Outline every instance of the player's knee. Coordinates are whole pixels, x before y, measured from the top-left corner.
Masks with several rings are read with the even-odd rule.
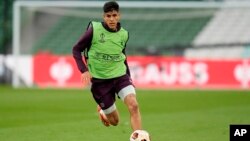
[[[131,113],[134,113],[138,111],[139,110],[139,106],[137,101],[135,100],[137,99],[134,99],[130,101],[128,107]]]
[[[118,125],[119,121],[119,119],[117,118],[110,118],[109,121],[111,125],[116,126]]]
[[[119,117],[117,112],[112,112],[112,113],[107,115],[107,117],[111,125],[116,126],[118,125],[119,121]]]
[[[114,126],[117,126],[119,122],[120,121],[111,121],[110,124]]]

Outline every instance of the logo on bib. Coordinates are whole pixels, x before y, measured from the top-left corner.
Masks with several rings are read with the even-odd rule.
[[[99,42],[104,43],[105,41],[104,37],[105,39],[105,37],[104,33],[101,33],[100,36]]]

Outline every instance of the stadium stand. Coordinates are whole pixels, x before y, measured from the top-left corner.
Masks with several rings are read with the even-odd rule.
[[[12,29],[12,8],[13,0],[6,0],[2,1],[2,0],[0,2],[0,54],[3,53],[5,53],[7,49],[6,50],[7,44],[11,41],[12,35],[11,36]]]
[[[132,50],[131,53],[135,52],[137,48],[146,50],[145,49],[145,44],[147,44],[148,49],[152,48],[156,49],[161,48],[177,46],[177,48],[183,45],[189,44],[190,40],[194,37],[191,35],[187,38],[186,39],[185,37],[183,41],[177,43],[177,40],[183,39],[179,37],[177,37],[177,34],[182,34],[182,33],[186,34],[184,30],[186,29],[179,30],[179,32],[175,32],[173,37],[169,35],[174,33],[171,33],[174,29],[169,29],[169,27],[162,29],[170,33],[167,35],[165,34],[160,33],[161,37],[152,40],[153,36],[149,36],[152,35],[156,35],[154,31],[148,31],[147,30],[148,34],[144,33],[140,33],[140,32],[140,30],[133,30],[133,27],[129,27],[128,30],[130,31],[131,35],[131,39],[129,43],[129,46],[135,46],[135,50]],[[18,0],[1,0],[0,3],[0,53],[11,53],[11,48],[8,47],[11,45],[12,35],[12,12],[13,2],[16,1],[20,1]],[[30,47],[28,42],[24,44],[24,50],[30,50],[30,48],[36,48],[31,51],[32,52],[23,51],[29,54],[30,53],[35,53],[41,49],[40,47],[47,49],[51,48],[53,46],[47,46],[49,45],[44,46],[40,44],[45,44],[46,40],[45,39],[50,37],[53,33],[49,32],[48,35],[43,35],[43,39],[38,41],[34,46]],[[83,21],[85,22],[81,22],[81,26],[75,31],[78,33],[74,33],[72,41],[67,42],[66,44],[71,45],[73,44],[73,40],[77,40],[77,36],[79,36],[84,30],[85,26],[87,22]],[[134,33],[136,34],[139,33],[142,35],[149,35],[146,37],[142,40],[140,40],[139,36],[136,35],[136,39],[133,39]],[[157,0],[160,1],[208,1],[206,0]],[[165,46],[166,41],[163,46],[162,44],[162,40],[166,39],[163,37],[170,38]],[[68,51],[56,49],[58,50],[52,52],[62,53],[64,54]],[[125,26],[128,22],[128,25],[137,25],[129,21],[125,21],[124,24]],[[147,25],[151,25],[151,23],[144,23],[140,22],[139,24],[143,24],[142,28],[143,27]],[[156,25],[155,29],[158,30],[157,25],[163,25],[159,22],[152,25],[152,26]],[[169,22],[170,25],[175,24],[174,20],[173,22]],[[28,0],[31,1],[42,1],[40,0]],[[212,1],[222,1],[220,0],[209,0]],[[129,1],[137,1],[135,0],[126,0]],[[78,32],[80,28],[82,32]],[[58,26],[59,26],[61,21],[59,21]],[[101,1],[106,1],[104,0],[98,0]],[[144,0],[147,1],[152,1],[150,0]],[[52,28],[51,30],[55,32]],[[141,43],[146,43],[143,45]],[[86,1],[84,0],[79,0],[82,1]],[[94,1],[96,0],[92,0],[90,1]],[[5,15],[4,17],[4,13],[6,13]],[[137,26],[138,28],[141,26]],[[26,47],[29,49],[25,49]],[[24,1],[26,0],[21,0]],[[153,44],[155,45],[150,45]],[[56,48],[58,47],[53,47]]]
[[[3,42],[4,38],[3,27],[4,21],[3,14],[0,14],[0,54],[2,52],[3,48]],[[3,1],[0,1],[0,13],[3,13],[4,8],[3,5]]]
[[[249,12],[247,8],[245,11],[223,9],[216,12],[217,9],[210,9],[211,11],[203,9],[197,9],[195,11],[185,12],[175,9],[170,9],[166,10],[160,9],[153,9],[149,11],[145,9],[134,11],[134,9],[127,9],[121,13],[126,13],[122,19],[122,24],[130,33],[130,39],[127,45],[129,49],[127,53],[132,55],[134,54],[143,55],[147,54],[166,55],[184,55],[188,57],[200,57],[223,56],[233,57],[240,56],[249,56],[249,42],[250,32],[248,26],[250,23]],[[46,25],[32,25],[26,24],[24,18],[24,25],[28,25],[30,29],[29,32],[35,29],[31,35],[24,34],[27,39],[23,40],[22,41],[23,50],[28,53],[50,52],[56,54],[71,54],[71,48],[85,30],[89,21],[94,20],[100,21],[101,11],[96,9],[92,11],[94,14],[93,18],[89,18],[82,16],[58,16],[51,22],[50,20],[46,21]],[[11,20],[3,20],[3,14],[0,14],[0,54],[3,49],[3,43],[6,43],[6,39],[10,42],[11,36]],[[8,1],[9,5],[12,5],[13,0],[6,0],[4,1],[0,1],[0,10],[3,10],[3,2]],[[209,1],[207,0],[167,0],[169,1]],[[40,15],[36,18],[37,22],[43,15],[41,11],[34,15]],[[9,7],[8,19],[11,19],[12,9]],[[28,36],[33,36],[32,42],[28,42]],[[50,23],[53,23],[53,27],[46,26]],[[7,26],[3,27],[3,22],[5,22]],[[224,1],[222,0],[208,0],[211,1]],[[213,55],[209,55],[208,51],[213,53]],[[153,17],[150,13],[154,13]],[[35,33],[43,33],[38,35]]]
[[[183,18],[187,15],[180,15],[185,13],[185,9],[181,10],[177,9],[151,9],[149,12],[148,9],[142,9],[135,11],[135,9],[126,9],[126,11],[122,11],[126,15],[123,15],[122,24],[130,33],[130,39],[127,45],[130,48],[128,54],[142,54],[149,53],[152,48],[158,50],[162,50],[160,54],[169,54],[169,51],[164,53],[164,48],[184,48],[190,45],[192,41],[202,28],[208,22],[211,17],[207,15],[199,17]],[[33,49],[33,54],[42,51],[48,51],[57,54],[67,54],[72,53],[70,49],[84,31],[88,24],[92,20],[97,20],[99,21],[103,19],[97,18],[92,19],[88,18],[76,17],[63,16],[54,26],[45,33],[41,39],[36,44]],[[154,13],[154,16],[158,13],[159,17],[153,17],[149,14],[141,14],[146,13]],[[98,12],[94,12],[100,15],[101,10]],[[136,13],[138,14],[131,14]]]
[[[233,9],[229,9],[225,8],[218,11],[215,15],[202,31],[198,35],[193,42],[194,46],[202,47],[203,46],[210,46],[210,48],[191,49],[187,49],[185,55],[189,57],[216,57],[233,58],[242,56],[246,57],[249,52],[246,46],[250,45],[250,31],[249,27],[250,23],[250,12],[249,8]]]
[[[240,8],[242,9],[223,9],[217,12],[215,16],[209,23],[206,27],[194,41],[195,46],[196,45],[207,44],[219,44],[223,43],[225,44],[240,43],[244,43],[249,42],[250,33],[250,29],[248,28],[250,24],[250,12],[249,8],[244,8],[246,9]]]

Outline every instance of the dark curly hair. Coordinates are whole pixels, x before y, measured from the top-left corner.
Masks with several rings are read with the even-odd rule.
[[[113,1],[108,1],[110,2],[106,2],[103,7],[103,9],[104,13],[109,12],[114,10],[119,12],[119,6],[117,2]]]

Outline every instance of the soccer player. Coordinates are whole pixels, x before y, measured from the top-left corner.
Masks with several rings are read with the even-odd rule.
[[[100,118],[105,126],[113,125],[114,126],[118,125],[119,121],[119,114],[115,102],[117,97],[121,99],[124,103],[128,109],[130,116],[131,127],[133,130],[137,130],[141,129],[141,117],[138,104],[136,97],[136,92],[131,80],[130,73],[127,63],[125,52],[126,44],[129,38],[129,34],[121,25],[119,21],[120,17],[119,6],[117,2],[113,1],[109,1],[104,4],[103,9],[103,22],[96,22],[94,21],[90,22],[84,34],[74,46],[72,52],[78,68],[82,74],[81,75],[81,79],[83,83],[87,84],[91,84],[91,91],[94,99],[98,105],[98,109]],[[83,61],[81,53],[84,52],[84,56],[86,64]]]

